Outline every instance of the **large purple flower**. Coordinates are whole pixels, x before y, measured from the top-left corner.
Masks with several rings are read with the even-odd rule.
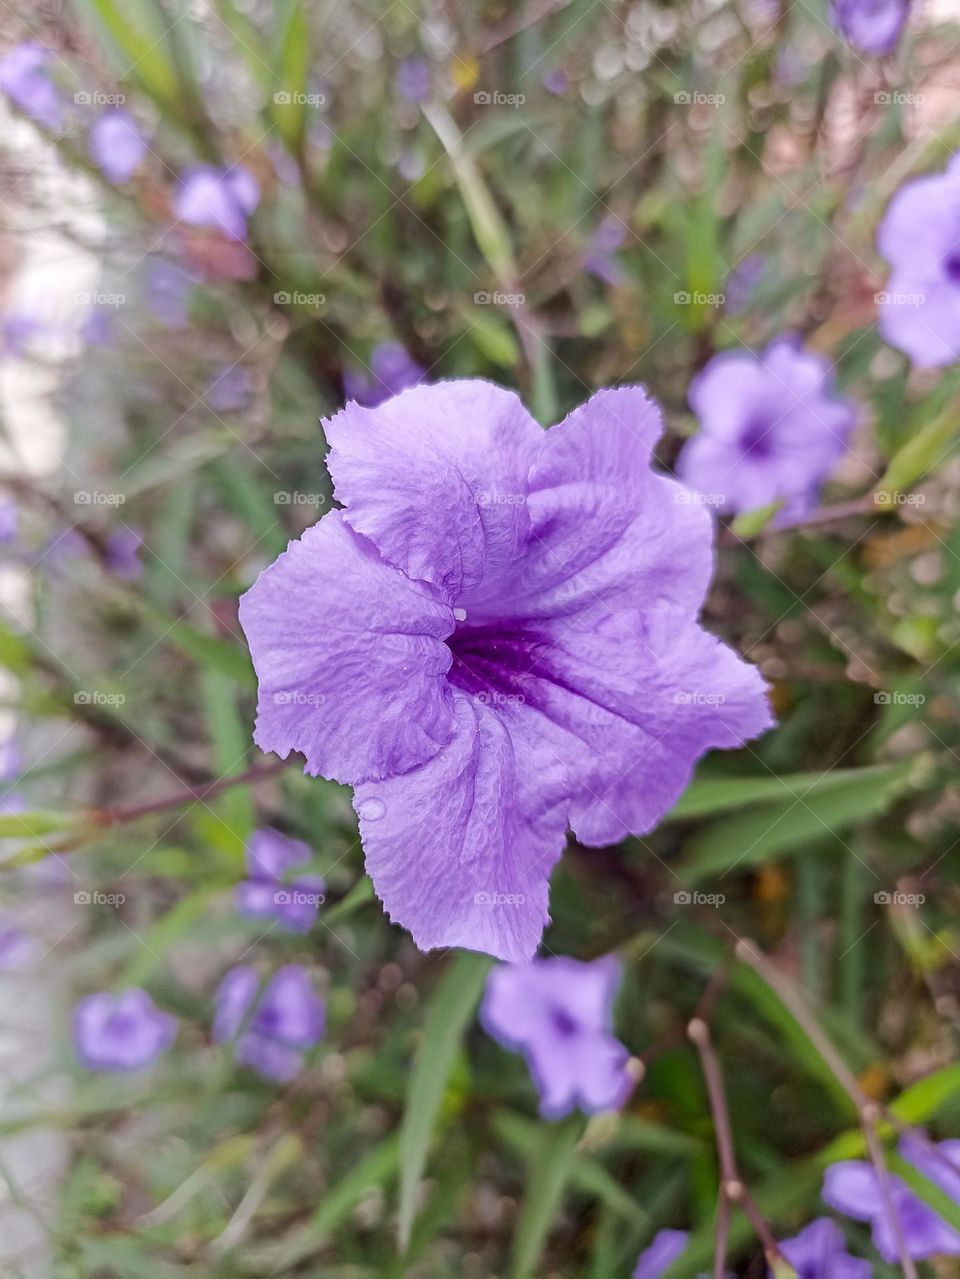
[[[740,350],[715,356],[693,380],[687,397],[700,423],[700,432],[683,447],[676,466],[681,478],[719,511],[741,512],[765,506],[779,499],[784,503],[778,518],[781,523],[801,517],[815,504],[822,483],[844,450],[857,413],[852,402],[833,397],[828,363],[821,356],[803,350],[793,337],[780,337],[761,354]]]
[[[58,129],[61,119],[61,104],[57,89],[47,74],[47,67],[50,57],[49,51],[36,41],[25,41],[15,46],[0,62],[0,88],[20,110],[38,123],[51,130]]]
[[[368,870],[391,917],[410,930],[421,949],[461,945],[517,962],[533,955],[548,917],[548,880],[570,827],[586,845],[605,845],[651,829],[684,789],[696,760],[712,747],[737,747],[772,724],[759,673],[699,627],[697,615],[712,572],[712,519],[677,483],[651,470],[649,457],[660,430],[659,412],[640,387],[602,391],[545,435],[513,393],[482,381],[456,381],[414,388],[370,411],[352,403],[325,424],[337,498],[346,505],[307,530],[257,581],[240,602],[240,615],[260,681],[256,741],[265,751],[303,751],[307,771],[353,785]]]
[[[193,225],[218,230],[228,239],[242,242],[247,237],[247,217],[257,208],[260,196],[259,184],[253,174],[243,166],[238,164],[224,171],[208,165],[195,166],[184,174],[174,199],[174,212],[180,221]]]
[[[315,919],[319,905],[323,899],[324,881],[320,876],[292,873],[312,862],[313,852],[305,842],[290,838],[270,827],[254,831],[247,844],[246,859],[249,878],[237,887],[237,906],[241,914],[250,917],[274,917],[287,931],[307,932]]]
[[[797,1273],[797,1279],[870,1279],[872,1268],[867,1261],[853,1257],[846,1252],[844,1234],[836,1224],[826,1217],[812,1222],[793,1238],[780,1244],[780,1249]]]
[[[862,1161],[843,1161],[830,1166],[826,1171],[822,1193],[824,1201],[845,1216],[871,1223],[873,1242],[886,1262],[895,1263],[899,1256],[895,1230],[873,1165]],[[887,1190],[892,1207],[897,1216],[907,1249],[913,1258],[920,1259],[939,1254],[960,1255],[960,1234],[922,1200],[897,1176],[890,1174],[887,1179]],[[912,1138],[904,1138],[899,1146],[902,1157],[955,1201],[960,1203],[960,1139],[938,1143],[939,1156],[924,1144]]]
[[[881,255],[891,264],[892,271],[884,291],[878,295],[880,306],[878,324],[885,340],[907,353],[917,366],[930,367],[951,363],[960,353],[960,153],[956,153],[943,173],[921,177],[902,186],[893,198],[878,229],[877,246]]]
[[[248,966],[239,966],[226,974],[217,992],[213,1034],[218,1041],[236,1040],[235,1053],[237,1061],[269,1079],[286,1082],[295,1077],[302,1067],[304,1053],[318,1043],[324,1033],[325,1011],[323,1001],[314,993],[306,969],[293,963],[278,970],[258,998],[259,980],[255,970]]]
[[[909,0],[833,0],[831,7],[831,20],[834,26],[853,48],[865,54],[881,56],[891,53],[897,45],[909,12]]]
[[[499,1043],[524,1055],[540,1095],[540,1111],[546,1118],[557,1119],[577,1107],[589,1113],[622,1106],[632,1086],[632,1078],[626,1068],[629,1052],[612,1034],[612,1005],[621,970],[618,961],[611,956],[587,964],[564,957],[533,961],[529,964],[496,966],[489,974],[480,1013],[484,1027]]]
[[[144,159],[149,149],[131,113],[121,108],[111,108],[101,114],[91,128],[88,144],[91,157],[111,183],[121,185],[129,181]]]
[[[413,358],[399,342],[387,342],[376,345],[371,353],[369,375],[352,369],[345,370],[343,377],[345,397],[367,407],[375,407],[401,391],[421,383],[425,376],[425,371]]]
[[[73,1035],[75,1051],[82,1064],[91,1070],[133,1071],[147,1066],[171,1045],[176,1035],[176,1021],[172,1016],[159,1010],[145,991],[134,988],[117,995],[106,992],[88,995],[75,1006],[73,1018]]]

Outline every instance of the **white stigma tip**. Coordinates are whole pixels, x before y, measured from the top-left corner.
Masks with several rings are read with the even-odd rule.
[[[462,621],[466,620],[467,614],[466,610],[463,608],[454,608],[453,611],[454,616],[457,621]]]

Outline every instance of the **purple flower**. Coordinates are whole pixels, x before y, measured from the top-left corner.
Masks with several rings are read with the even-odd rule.
[[[523,1053],[540,1095],[540,1111],[545,1118],[558,1119],[577,1107],[588,1113],[620,1107],[626,1099],[634,1082],[626,1068],[629,1052],[612,1034],[612,1006],[621,971],[618,961],[611,956],[586,964],[564,957],[494,967],[488,976],[480,1017],[487,1032],[506,1047]]]
[[[660,1231],[655,1237],[651,1245],[640,1255],[632,1279],[659,1279],[670,1266],[678,1259],[685,1249],[689,1240],[689,1232],[666,1229]]]
[[[780,1249],[797,1274],[797,1279],[871,1279],[872,1269],[867,1261],[852,1257],[845,1250],[844,1234],[834,1222],[824,1217],[812,1222],[795,1237],[782,1243]]]
[[[897,45],[909,12],[909,0],[833,0],[831,7],[831,20],[835,28],[853,48],[864,54],[882,56],[891,53]]]
[[[73,1018],[73,1037],[75,1050],[82,1065],[92,1070],[133,1071],[149,1065],[172,1044],[176,1036],[176,1021],[172,1016],[159,1010],[145,991],[134,988],[117,995],[106,992],[89,995],[75,1006]]]
[[[160,258],[151,265],[146,282],[146,300],[149,308],[159,321],[167,327],[177,329],[185,326],[188,319],[188,309],[190,293],[197,282],[196,278],[179,264]]]
[[[49,51],[36,41],[26,41],[19,44],[0,61],[0,88],[20,110],[38,123],[52,130],[59,128],[61,117],[61,105],[57,89],[47,75],[46,68],[50,58]]]
[[[833,397],[829,366],[821,356],[803,350],[795,339],[781,336],[760,355],[745,350],[715,356],[693,380],[687,396],[700,424],[700,432],[682,448],[676,467],[681,479],[722,511],[746,512],[782,499],[784,506],[777,519],[781,524],[800,517],[814,506],[822,483],[844,450],[857,413],[852,402]]]
[[[286,1082],[295,1077],[302,1067],[304,1053],[318,1043],[324,1033],[325,1013],[323,1001],[313,991],[306,971],[301,965],[288,965],[279,969],[257,999],[259,982],[255,970],[246,966],[237,967],[226,974],[216,994],[217,1009],[213,1029],[214,1038],[221,1042],[236,1039],[235,1059],[269,1079]]]
[[[31,344],[36,337],[48,330],[48,324],[41,316],[31,309],[17,307],[7,312],[0,322],[0,354],[20,358],[27,355]]]
[[[17,537],[19,525],[19,509],[17,503],[11,499],[0,501],[0,544],[8,544],[14,541]]]
[[[921,177],[902,186],[893,198],[878,229],[877,246],[881,255],[891,264],[891,275],[880,297],[879,326],[883,338],[908,354],[917,366],[930,367],[951,363],[960,352],[960,153],[956,153],[943,173]]]
[[[887,1262],[896,1263],[899,1255],[895,1232],[875,1170],[871,1164],[861,1161],[844,1161],[831,1165],[826,1171],[822,1192],[824,1201],[845,1216],[871,1223],[874,1246]],[[960,1234],[950,1226],[897,1176],[888,1174],[887,1189],[893,1210],[897,1216],[908,1252],[916,1260],[940,1254],[960,1255]],[[939,1142],[940,1158],[922,1143],[905,1137],[900,1144],[900,1155],[952,1199],[960,1204],[960,1140]]]
[[[178,219],[189,224],[218,230],[228,239],[242,241],[247,238],[247,217],[257,208],[260,195],[259,184],[251,172],[242,165],[236,165],[225,171],[208,165],[200,165],[184,173],[174,199],[174,212]]]
[[[415,57],[403,59],[398,65],[396,77],[396,90],[398,95],[411,102],[419,103],[425,100],[430,93],[431,83],[430,67],[424,59]]]
[[[238,411],[248,403],[252,394],[251,378],[248,369],[241,364],[235,364],[223,368],[211,382],[204,394],[205,403],[216,413],[222,413]]]
[[[569,78],[566,72],[561,68],[552,68],[543,76],[542,85],[548,92],[556,96],[562,96],[566,94],[569,88]]]
[[[343,377],[345,398],[372,409],[401,391],[421,383],[425,376],[425,370],[414,360],[400,343],[388,342],[375,346],[370,357],[370,375],[352,370],[345,370]]]
[[[305,753],[306,771],[353,785],[369,874],[392,919],[409,929],[420,948],[465,946],[518,962],[534,954],[547,919],[548,879],[571,826],[584,843],[600,847],[651,829],[686,786],[697,758],[713,747],[737,747],[772,724],[761,676],[700,627],[696,618],[712,573],[712,518],[677,483],[650,470],[651,451],[660,433],[660,413],[639,386],[602,391],[545,434],[513,393],[478,379],[415,387],[371,410],[351,403],[325,424],[336,496],[348,509],[331,512],[294,542],[241,599],[240,615],[260,682],[256,742],[266,751]]]
[[[740,314],[746,309],[766,270],[766,261],[762,254],[754,253],[746,256],[733,269],[724,281],[726,311],[730,314]]]
[[[127,183],[147,155],[147,145],[131,113],[121,108],[114,108],[103,111],[91,128],[88,145],[91,158],[112,184],[121,185]]]
[[[582,264],[584,270],[612,286],[620,285],[625,277],[624,270],[615,255],[617,250],[622,246],[626,235],[626,228],[620,220],[611,215],[602,219],[592,237],[583,258]]]
[[[249,917],[274,917],[291,932],[308,932],[315,918],[325,887],[323,878],[315,875],[292,876],[291,872],[309,864],[313,858],[312,850],[305,842],[289,838],[273,828],[264,828],[253,832],[246,849],[246,863],[250,878],[237,887],[237,908],[242,915]]]
[[[139,555],[143,540],[141,532],[137,529],[123,524],[108,535],[105,545],[105,563],[108,570],[121,580],[130,581],[138,580],[142,576],[143,568]]]
[[[37,943],[25,932],[20,928],[11,914],[4,913],[0,918],[0,972],[8,972],[26,967],[37,955],[38,949]]]

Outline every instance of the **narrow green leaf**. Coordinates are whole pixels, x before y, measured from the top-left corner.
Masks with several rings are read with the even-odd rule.
[[[305,9],[301,0],[286,0],[277,5],[276,52],[275,58],[277,87],[272,100],[273,114],[279,133],[294,155],[301,150],[306,131],[307,94],[309,63],[309,37]]]
[[[536,1150],[530,1161],[527,1188],[514,1239],[510,1272],[513,1279],[531,1279],[540,1272],[539,1259],[573,1167],[576,1145],[583,1128],[582,1118],[574,1117],[560,1123],[543,1125]]]
[[[878,506],[895,503],[897,494],[920,481],[945,460],[955,441],[960,425],[960,415],[954,405],[913,435],[894,455],[876,489],[875,496]]]
[[[895,1152],[887,1152],[886,1159],[889,1170],[898,1176],[927,1204],[956,1230],[960,1231],[960,1205],[937,1185],[918,1171],[914,1166]]]
[[[793,801],[799,796],[806,797],[856,785],[889,774],[889,765],[879,765],[856,769],[838,769],[827,772],[806,772],[773,776],[769,773],[748,777],[696,777],[664,820],[677,820],[709,816],[726,811],[773,800]]]

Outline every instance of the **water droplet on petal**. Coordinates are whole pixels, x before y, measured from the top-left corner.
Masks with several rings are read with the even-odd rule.
[[[467,611],[463,608],[457,607],[453,609],[453,613],[456,620],[461,622],[467,619]]]
[[[364,821],[374,821],[379,820],[386,814],[386,806],[381,799],[373,797],[368,797],[359,802],[356,809],[359,818]]]

